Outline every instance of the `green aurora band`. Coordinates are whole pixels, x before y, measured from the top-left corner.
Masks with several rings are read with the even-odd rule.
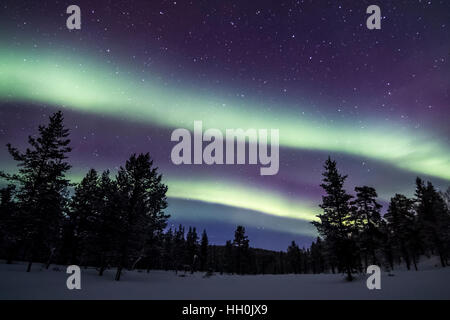
[[[170,176],[164,178],[164,182],[170,186],[167,195],[170,198],[174,198],[188,200],[196,200],[209,203],[214,203],[232,207],[241,208],[275,216],[308,221],[318,220],[316,216],[319,212],[317,205],[306,199],[291,199],[276,191],[259,188],[248,185],[244,185],[231,181],[223,180],[219,182],[203,177],[188,181],[177,178],[172,178]],[[69,178],[71,181],[77,183],[81,181],[84,176],[81,172],[80,174],[72,174]],[[278,230],[277,226],[266,226],[274,230]],[[299,230],[300,234],[304,234],[302,230]],[[297,233],[291,230],[290,233]]]
[[[192,128],[194,120],[202,120],[205,128],[213,127],[223,130],[227,128],[280,128],[280,143],[282,147],[340,152],[380,160],[400,168],[450,180],[450,153],[446,145],[426,135],[419,135],[417,131],[373,125],[363,129],[349,123],[323,126],[317,119],[307,119],[299,113],[268,111],[267,106],[253,105],[229,98],[225,101],[217,97],[200,95],[180,89],[170,89],[156,82],[143,82],[128,75],[116,74],[112,68],[98,62],[94,63],[89,60],[55,53],[47,53],[37,56],[15,51],[0,51],[0,98],[11,100],[33,101],[65,106],[78,111],[130,119],[172,128]]]
[[[405,170],[450,180],[450,153],[446,144],[429,135],[408,129],[372,124],[364,129],[348,121],[344,123],[324,124],[320,119],[308,118],[301,114],[301,110],[295,112],[283,109],[279,112],[269,106],[244,100],[220,97],[212,93],[207,95],[180,88],[169,88],[158,80],[136,78],[131,71],[116,73],[115,67],[85,55],[71,55],[61,51],[32,50],[26,51],[4,49],[0,49],[0,99],[7,101],[39,102],[69,108],[80,112],[107,115],[121,119],[141,122],[168,128],[193,128],[193,120],[202,120],[204,128],[217,128],[223,130],[227,128],[272,128],[280,130],[280,147],[338,152],[375,159]],[[216,203],[249,209],[269,214],[305,220],[314,220],[314,204],[295,201],[274,192],[227,182],[218,184],[213,180],[184,182],[180,179],[169,179],[169,196],[175,198],[190,199]]]

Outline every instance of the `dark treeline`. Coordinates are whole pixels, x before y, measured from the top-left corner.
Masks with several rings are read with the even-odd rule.
[[[132,155],[118,171],[113,179],[107,170],[100,174],[91,169],[75,188],[74,194],[70,198],[68,189],[71,185],[65,174],[71,167],[67,161],[67,155],[71,150],[68,130],[63,126],[63,116],[60,111],[51,116],[48,126],[40,126],[37,137],[30,136],[28,140],[29,146],[24,153],[8,144],[8,150],[19,167],[18,173],[12,175],[0,171],[0,176],[8,181],[9,185],[1,191],[0,218],[0,254],[10,262],[14,259],[28,260],[27,272],[31,270],[33,262],[39,261],[45,263],[47,267],[52,263],[87,265],[91,263],[98,267],[100,276],[109,265],[117,267],[116,280],[120,279],[123,268],[129,268],[143,258],[150,255],[155,246],[155,242],[165,227],[169,216],[164,214],[167,187],[161,182],[161,176],[153,165],[149,154]]]
[[[242,274],[283,272],[283,253],[249,248],[249,241],[242,226],[237,227],[233,241],[228,241],[225,246],[209,245],[206,230],[199,236],[196,229],[191,227],[187,230],[181,225],[175,230],[167,228],[168,215],[164,211],[167,206],[166,194],[167,188],[148,154],[132,155],[113,177],[109,171],[100,172],[90,169],[78,184],[71,184],[66,175],[71,167],[67,159],[71,151],[68,129],[64,128],[62,112],[57,112],[50,117],[48,125],[39,126],[38,134],[28,138],[29,147],[23,152],[8,144],[8,151],[17,164],[19,172],[12,174],[0,171],[0,177],[9,182],[0,192],[0,257],[10,263],[15,260],[28,261],[27,271],[31,271],[33,263],[44,263],[47,268],[52,264],[73,264],[83,266],[95,266],[101,276],[107,268],[116,268],[115,280],[120,280],[123,269],[154,269],[225,272]],[[74,192],[68,192],[72,186]]]
[[[124,269],[152,269],[213,272],[240,274],[265,274],[342,272],[351,280],[353,273],[364,271],[369,264],[376,264],[392,270],[398,263],[405,263],[408,269],[417,267],[419,257],[437,255],[442,266],[448,265],[450,252],[450,191],[439,193],[430,182],[426,183],[417,177],[415,197],[411,199],[397,193],[392,199],[386,214],[382,217],[375,189],[365,186],[355,188],[355,197],[344,190],[345,177],[339,173],[335,162],[330,159],[326,161],[322,186],[326,194],[320,206],[323,211],[313,223],[321,236],[307,248],[301,248],[293,241],[285,252],[251,248],[243,226],[237,226],[233,239],[221,246],[209,244],[206,229],[198,234],[195,227],[166,228],[169,217],[165,212],[167,187],[148,154],[132,155],[113,177],[109,171],[100,172],[90,169],[80,182],[72,185],[65,175],[71,167],[67,160],[70,149],[69,131],[64,127],[62,113],[58,112],[51,116],[48,126],[40,126],[38,136],[28,138],[29,148],[22,152],[8,144],[7,149],[19,167],[17,174],[0,172],[0,177],[9,182],[0,192],[0,257],[10,263],[15,260],[28,261],[27,271],[31,270],[33,262],[41,262],[48,268],[50,264],[71,264],[96,267],[100,276],[106,269],[115,268],[115,279],[119,280]]]
[[[420,256],[438,256],[442,267],[449,265],[450,249],[450,189],[443,193],[437,191],[430,181],[426,183],[419,178],[416,179],[415,195],[412,199],[398,193],[391,198],[387,211],[383,217],[380,212],[382,206],[377,201],[377,193],[374,188],[367,186],[354,187],[355,196],[348,194],[344,188],[344,183],[347,177],[339,173],[335,162],[329,158],[324,165],[323,182],[321,186],[324,190],[326,195],[322,197],[321,207],[324,212],[316,217],[320,220],[313,222],[323,240],[312,244],[320,247],[320,254],[322,258],[321,270],[346,273],[348,281],[352,279],[352,273],[365,271],[368,265],[373,264],[383,266],[388,270],[393,270],[396,264],[404,263],[409,271],[413,266],[416,271]]]

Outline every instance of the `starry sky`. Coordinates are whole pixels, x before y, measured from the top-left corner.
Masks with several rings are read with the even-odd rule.
[[[39,124],[45,123],[52,112],[63,109],[66,124],[71,130],[72,147],[70,179],[78,182],[89,168],[117,170],[132,153],[149,152],[162,173],[168,186],[170,225],[181,223],[207,229],[211,242],[221,244],[232,237],[237,224],[246,226],[252,246],[278,250],[285,249],[292,239],[307,247],[317,233],[310,223],[318,212],[323,191],[319,188],[323,163],[329,155],[337,160],[339,169],[349,175],[345,188],[352,193],[355,186],[368,185],[376,188],[384,208],[395,192],[413,196],[416,175],[432,181],[438,188],[445,189],[450,182],[450,64],[450,2],[445,0],[367,1],[225,1],[221,0],[171,1],[29,1],[7,0],[0,3],[0,146],[8,142],[24,149],[27,135],[35,133]],[[174,165],[169,157],[174,143],[169,140],[175,128],[193,129],[193,120],[202,120],[204,128],[231,129],[235,128],[278,129],[280,136],[280,170],[276,176],[259,176],[259,165]],[[368,30],[366,8],[372,4],[380,5],[382,18],[381,30]],[[81,8],[81,30],[68,30],[66,8],[73,3]],[[0,168],[13,172],[16,168],[5,147],[0,147]]]

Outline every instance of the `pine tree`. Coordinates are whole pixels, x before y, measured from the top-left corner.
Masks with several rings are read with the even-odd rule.
[[[301,253],[299,248],[295,241],[292,241],[287,250],[287,255],[286,257],[288,261],[290,267],[293,273],[296,274],[301,273]]]
[[[246,273],[248,269],[248,256],[249,242],[248,238],[245,234],[245,228],[242,226],[237,226],[233,243],[233,246],[235,255],[236,273],[241,274]]]
[[[186,237],[185,250],[185,264],[190,266],[191,271],[193,272],[196,268],[198,257],[198,236],[196,230],[196,228],[189,227],[188,232]]]
[[[405,196],[397,193],[391,200],[389,206],[388,211],[384,216],[388,223],[388,226],[394,249],[398,252],[405,262],[408,270],[410,269],[411,261],[414,263],[417,269],[415,261],[417,253],[417,242],[416,221],[413,208],[413,201]]]
[[[440,193],[441,197],[443,200],[447,209],[447,212],[450,212],[450,187],[448,187],[446,191],[442,192],[442,190]]]
[[[443,219],[449,222],[450,218],[450,188],[449,186],[445,192],[440,192],[440,195],[443,201],[445,206],[444,208]],[[446,253],[447,261],[447,265],[449,265],[449,261],[448,260],[450,256],[450,223],[446,223],[447,225],[442,228],[444,235],[443,239],[445,246],[444,248]]]
[[[163,230],[155,230],[148,234],[146,238],[145,244],[138,257],[133,264],[132,269],[136,268],[140,264],[146,264],[147,273],[149,273],[152,268],[158,268],[162,263],[163,257],[164,235]]]
[[[280,251],[278,256],[279,272],[277,273],[284,274],[286,273],[285,258],[285,253],[281,251]]]
[[[16,191],[15,185],[8,185],[7,187],[0,189],[0,254],[4,255],[8,264],[12,263],[13,259],[22,239],[21,234],[21,224],[19,219],[17,203],[15,201],[15,195]]]
[[[210,266],[212,270],[218,272],[222,275],[224,271],[223,258],[223,256],[219,253],[221,252],[217,245],[210,245],[208,251],[207,267],[208,266]]]
[[[364,186],[362,187],[355,187],[356,199],[350,203],[353,207],[352,214],[352,221],[353,225],[357,230],[356,241],[364,260],[365,268],[369,265],[369,256],[371,259],[372,264],[378,264],[376,253],[377,248],[380,246],[381,234],[379,229],[381,220],[380,210],[382,206],[376,201],[377,195],[375,188]]]
[[[447,263],[447,253],[449,249],[448,245],[450,225],[450,219],[444,199],[441,196],[429,181],[426,185],[420,178],[416,178],[416,198],[415,200],[419,226],[419,230],[425,245],[431,252],[435,251],[439,256],[442,267],[445,267]]]
[[[164,270],[168,270],[173,267],[174,267],[173,257],[174,253],[174,237],[173,232],[171,227],[165,234],[164,236],[163,253],[162,251],[163,259],[163,266]]]
[[[166,196],[167,188],[161,181],[162,177],[153,166],[153,162],[148,154],[132,155],[127,161],[124,167],[120,168],[117,176],[118,198],[120,206],[120,226],[118,231],[119,239],[119,246],[117,249],[118,266],[115,279],[119,282],[121,274],[123,268],[129,265],[131,259],[134,257],[133,262],[144,250],[149,236],[154,236],[155,233],[164,229],[169,216],[164,214],[164,210],[167,206]]]
[[[174,259],[175,269],[177,273],[179,269],[184,261],[183,262],[185,250],[185,231],[184,227],[180,224],[177,231],[176,232],[174,238]]]
[[[301,259],[303,266],[303,273],[308,274],[306,273],[310,273],[311,267],[311,258],[310,249],[308,249],[302,248],[301,253],[302,259]]]
[[[70,231],[71,245],[71,249],[70,264],[79,264],[87,254],[88,246],[93,239],[89,239],[93,232],[91,229],[95,224],[96,217],[98,216],[101,209],[101,196],[99,184],[99,177],[95,169],[91,169],[77,186],[76,184],[74,195],[71,200],[70,205],[68,227]]]
[[[203,230],[201,239],[200,250],[200,269],[204,271],[208,269],[207,267],[208,257],[208,247],[209,249],[208,241],[208,237],[206,231],[207,230]]]
[[[390,228],[385,219],[382,219],[380,223],[379,229],[380,235],[380,248],[383,253],[384,257],[384,261],[385,265],[388,270],[394,270],[394,242],[393,235],[390,231]]]
[[[115,251],[119,244],[119,234],[121,219],[121,209],[119,201],[118,187],[116,181],[111,179],[109,171],[104,171],[101,176],[99,181],[100,207],[98,211],[95,211],[95,218],[92,224],[92,232],[90,246],[90,250],[98,256],[98,263],[99,275],[102,276],[104,271],[108,265],[113,260]]]
[[[312,242],[310,249],[312,270],[314,274],[319,273],[323,273],[325,270],[325,261],[323,249],[323,243],[319,236],[318,238],[317,236],[316,242]]]
[[[59,231],[64,206],[66,201],[67,189],[69,182],[65,177],[65,173],[70,169],[70,165],[66,162],[66,154],[71,151],[68,136],[70,131],[63,126],[63,116],[60,111],[50,116],[48,126],[39,125],[39,134],[37,138],[29,135],[28,142],[30,146],[24,153],[7,143],[9,153],[18,164],[19,170],[17,174],[8,174],[1,172],[0,176],[19,185],[17,196],[20,213],[23,223],[23,233],[27,247],[28,255],[27,273],[31,270],[32,263],[41,254],[51,257],[56,245],[59,235]]]
[[[225,272],[233,274],[235,269],[234,268],[235,264],[234,261],[233,250],[233,246],[231,240],[227,240],[225,246],[224,253],[223,264]]]
[[[336,255],[340,269],[345,271],[350,282],[353,278],[352,273],[355,262],[356,247],[352,237],[355,233],[355,228],[351,222],[351,212],[349,200],[353,197],[345,192],[343,186],[347,176],[340,175],[336,166],[336,162],[328,158],[324,167],[325,171],[323,174],[324,178],[321,187],[326,191],[326,196],[322,196],[322,203],[320,206],[325,213],[317,215],[321,222],[316,221],[312,222],[317,228],[319,233],[326,241],[330,251]]]

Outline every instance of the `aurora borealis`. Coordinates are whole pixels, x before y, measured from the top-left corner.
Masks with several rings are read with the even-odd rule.
[[[69,31],[65,27],[65,8],[71,3],[64,1],[43,1],[38,4],[21,5],[18,1],[5,1],[1,8],[0,51],[0,142],[24,147],[27,137],[55,110],[63,109],[72,139],[72,180],[77,181],[91,166],[100,170],[119,167],[131,153],[149,151],[169,187],[169,212],[174,224],[181,222],[213,230],[212,239],[219,242],[231,237],[234,225],[244,223],[256,245],[280,249],[286,247],[290,238],[306,244],[315,231],[309,224],[319,210],[321,169],[324,160],[330,155],[337,160],[341,170],[349,175],[347,190],[352,191],[355,185],[370,185],[376,188],[383,204],[396,192],[412,195],[415,176],[419,175],[444,189],[450,182],[449,114],[450,100],[450,3],[443,1],[379,1],[383,17],[382,30],[368,31],[365,26],[365,8],[372,3],[345,1],[284,1],[280,2],[262,1],[194,1],[190,2],[144,1],[76,1],[82,11],[82,30]],[[280,172],[272,177],[259,177],[258,167],[246,165],[222,166],[175,166],[170,161],[170,132],[178,127],[192,129],[194,120],[201,120],[206,128],[280,129]],[[0,152],[0,165],[9,170],[15,170],[5,147]]]

